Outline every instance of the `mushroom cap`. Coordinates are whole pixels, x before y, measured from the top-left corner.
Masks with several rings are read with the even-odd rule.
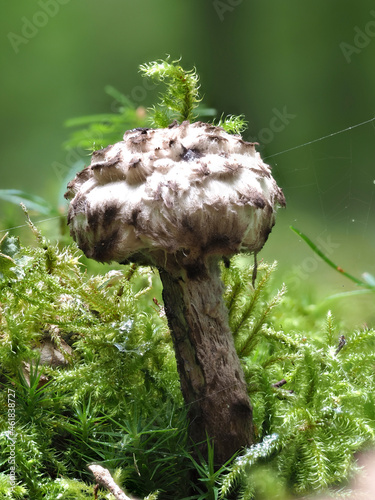
[[[253,143],[244,141],[240,136],[227,134],[222,128],[201,122],[179,124],[175,122],[165,129],[134,129],[126,132],[122,141],[93,153],[91,163],[70,182],[65,197],[70,200],[68,218],[71,234],[86,256],[101,262],[138,260],[139,256],[162,250],[169,253],[181,252],[193,258],[209,255],[230,256],[241,251],[258,252],[263,246],[275,222],[275,210],[278,205],[285,206],[285,198],[272,176],[270,167],[263,162]]]

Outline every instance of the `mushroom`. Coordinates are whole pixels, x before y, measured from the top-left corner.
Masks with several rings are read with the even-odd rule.
[[[257,254],[263,246],[275,222],[276,207],[285,205],[284,195],[271,175],[270,167],[263,162],[253,143],[244,141],[239,135],[230,135],[221,128],[207,123],[185,121],[180,124],[173,122],[168,128],[160,129],[137,128],[126,132],[122,141],[93,153],[91,165],[80,172],[68,185],[66,196],[70,201],[68,218],[71,234],[86,256],[101,262],[138,263],[158,268],[163,286],[163,299],[174,346],[183,397],[189,410],[190,436],[195,443],[205,443],[208,435],[215,443],[215,462],[222,464],[241,448],[253,443],[252,410],[243,373],[228,323],[228,315],[223,299],[223,286],[220,276],[220,260],[242,252]]]

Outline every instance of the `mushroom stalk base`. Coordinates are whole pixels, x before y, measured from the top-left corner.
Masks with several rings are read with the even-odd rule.
[[[222,465],[243,447],[252,445],[252,408],[248,395],[243,371],[235,349],[233,337],[228,324],[228,315],[223,299],[223,287],[220,276],[219,259],[215,257],[210,257],[185,265],[183,259],[176,256],[170,256],[158,266],[163,286],[163,298],[168,322],[173,340],[183,397],[188,408],[190,425],[189,432],[192,441],[199,445],[199,449],[206,455],[207,437],[214,439],[214,452],[215,464]]]

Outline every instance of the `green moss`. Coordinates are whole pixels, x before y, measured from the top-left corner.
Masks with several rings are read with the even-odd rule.
[[[311,333],[298,328],[298,312],[287,330],[282,327],[286,316],[290,317],[296,297],[289,297],[284,289],[272,294],[271,278],[275,265],[260,264],[257,286],[252,288],[252,268],[243,264],[243,259],[232,259],[230,267],[222,270],[230,321],[253,405],[257,444],[218,473],[209,464],[203,468],[190,460],[193,445],[186,440],[186,409],[181,398],[173,351],[162,306],[154,302],[154,289],[160,286],[151,270],[129,266],[113,274],[87,276],[75,246],[62,248],[49,244],[34,226],[35,247],[23,247],[11,237],[4,238],[2,249],[12,249],[12,265],[0,280],[1,368],[0,376],[3,387],[1,411],[2,428],[7,428],[7,390],[15,391],[16,399],[16,447],[17,479],[24,498],[51,498],[63,491],[66,498],[87,498],[92,493],[92,479],[86,468],[87,463],[97,462],[113,471],[121,468],[124,489],[140,497],[160,491],[159,498],[182,498],[189,489],[189,471],[195,467],[203,482],[199,487],[203,499],[219,491],[222,499],[238,487],[237,498],[261,498],[258,467],[266,466],[267,474],[286,490],[303,493],[338,484],[346,479],[355,465],[354,453],[374,441],[374,379],[373,374],[375,333],[372,329],[345,333],[346,345],[337,353],[339,337],[332,314],[318,320],[319,326]],[[42,365],[39,360],[41,348],[47,339],[66,356],[66,364],[59,366]],[[0,435],[2,472],[8,474],[10,442],[5,432]],[[273,385],[283,379],[287,382],[279,387]],[[1,487],[9,490],[4,479]]]

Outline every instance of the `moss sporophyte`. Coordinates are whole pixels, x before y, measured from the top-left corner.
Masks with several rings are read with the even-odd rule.
[[[262,161],[253,144],[245,141],[239,136],[226,133],[222,128],[202,122],[174,121],[169,127],[160,129],[137,128],[126,132],[122,141],[93,153],[90,165],[78,174],[68,186],[66,196],[70,201],[68,221],[72,235],[86,256],[101,262],[137,263],[158,268],[163,285],[163,299],[175,350],[182,392],[189,409],[191,439],[196,443],[206,442],[206,435],[215,440],[215,460],[222,464],[242,447],[253,443],[252,412],[242,369],[234,345],[222,296],[223,288],[220,277],[219,261],[244,251],[256,254],[263,246],[274,224],[276,207],[285,205],[284,195],[271,175],[270,168]]]

